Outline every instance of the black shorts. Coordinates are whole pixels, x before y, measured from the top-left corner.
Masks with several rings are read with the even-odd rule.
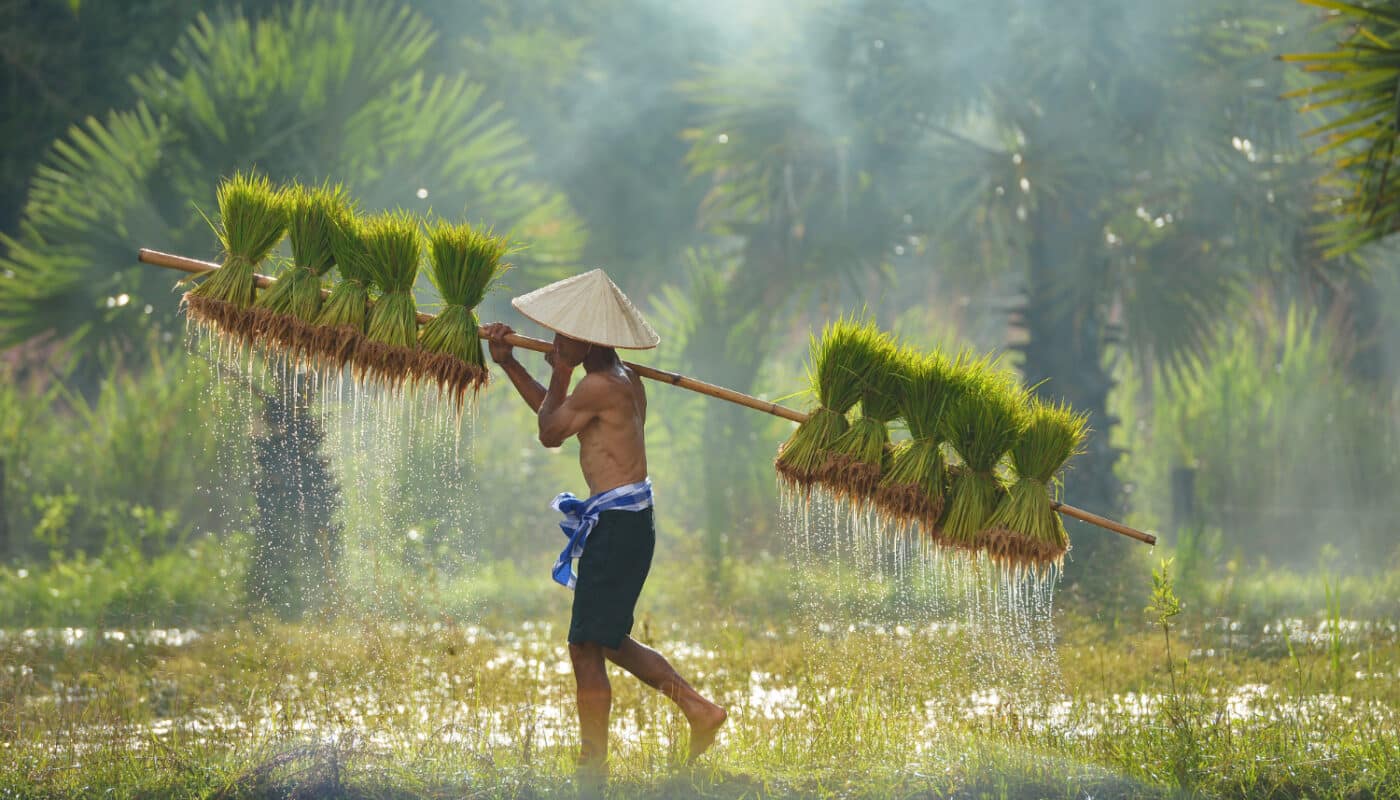
[[[638,511],[609,510],[601,513],[595,526],[587,537],[583,553],[579,559],[568,640],[571,644],[593,642],[610,649],[617,649],[632,629],[636,603],[650,569],[655,543],[653,508]]]

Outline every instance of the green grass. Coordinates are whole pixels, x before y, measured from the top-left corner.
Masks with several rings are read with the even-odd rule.
[[[416,305],[412,295],[422,256],[421,222],[408,212],[384,212],[371,218],[365,224],[364,239],[369,257],[367,263],[372,283],[382,293],[368,316],[368,338],[373,341],[404,348],[413,348],[417,340]]]
[[[826,630],[779,615],[756,616],[742,603],[695,605],[681,564],[663,564],[640,613],[635,635],[664,652],[697,687],[732,713],[722,744],[693,771],[677,768],[685,743],[685,722],[660,695],[613,668],[613,770],[615,795],[647,797],[1177,797],[1388,797],[1400,790],[1399,639],[1389,618],[1371,620],[1332,636],[1339,615],[1307,615],[1291,626],[1230,632],[1203,612],[1172,631],[1171,679],[1163,634],[1141,617],[1114,626],[1061,611],[1053,658],[1016,665],[1023,644],[930,626],[936,617],[906,612],[907,629],[843,619]],[[562,797],[576,742],[572,682],[563,641],[567,596],[535,575],[496,578],[484,619],[418,609],[390,618],[367,612],[291,625],[253,619],[209,629],[184,645],[141,632],[6,631],[0,643],[0,728],[0,797],[143,796]],[[503,593],[532,588],[546,603],[525,623]],[[1346,669],[1332,666],[1337,645]]]

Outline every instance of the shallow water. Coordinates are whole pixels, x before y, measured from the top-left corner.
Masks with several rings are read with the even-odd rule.
[[[399,653],[390,677],[380,681],[372,664],[303,656],[303,665],[274,676],[253,696],[211,690],[221,701],[202,700],[190,677],[163,676],[159,664],[206,645],[200,632],[161,629],[125,630],[50,629],[0,632],[10,675],[37,681],[23,700],[28,707],[111,705],[102,687],[84,679],[37,682],[54,649],[100,658],[103,652],[139,650],[159,654],[135,695],[129,722],[84,723],[84,711],[49,744],[54,750],[78,755],[94,747],[148,747],[158,740],[221,744],[291,738],[330,744],[347,742],[389,753],[426,742],[483,749],[572,747],[576,740],[572,685],[567,653],[553,625],[535,622],[500,631],[469,625],[452,631],[452,641],[471,649],[469,662],[455,667],[431,646],[450,630],[446,625],[395,623],[379,634]],[[961,623],[941,623],[912,628],[864,621],[837,630],[827,622],[815,637],[803,626],[767,632],[773,652],[746,660],[712,643],[670,637],[653,643],[681,670],[728,708],[735,723],[720,737],[748,740],[759,730],[785,731],[782,735],[820,736],[836,711],[871,716],[858,727],[877,727],[880,718],[924,735],[907,744],[910,757],[925,753],[946,735],[962,736],[968,727],[1016,730],[1052,738],[1088,739],[1125,734],[1161,719],[1172,699],[1161,691],[1115,693],[1081,698],[1039,682],[939,681],[944,662],[935,652],[957,643],[960,654],[975,636]],[[1302,726],[1365,718],[1371,724],[1400,725],[1396,707],[1319,689],[1299,695],[1295,687],[1247,681],[1211,687],[1205,696],[1186,699],[1205,702],[1224,713],[1215,723],[1246,727],[1285,723]],[[681,727],[667,706],[614,671],[614,682],[624,693],[616,705],[612,735],[619,748],[676,745]],[[842,667],[841,660],[877,648],[883,661],[909,651],[917,664],[912,674],[893,666],[887,675]],[[150,714],[150,695],[175,692],[188,699],[177,714]],[[1400,685],[1400,670],[1392,664],[1366,679]],[[1393,628],[1384,622],[1374,629],[1392,636]]]

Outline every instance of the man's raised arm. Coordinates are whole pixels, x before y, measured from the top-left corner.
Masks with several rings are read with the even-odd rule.
[[[545,447],[559,447],[569,438],[577,434],[598,415],[603,399],[597,378],[585,375],[572,394],[568,393],[573,371],[577,364],[569,361],[556,351],[552,360],[552,376],[546,395],[538,410],[539,438]]]
[[[538,414],[546,395],[546,388],[532,377],[521,363],[516,360],[513,353],[513,346],[505,342],[504,337],[514,332],[510,326],[497,322],[485,326],[491,356],[494,362],[500,366],[529,407]]]

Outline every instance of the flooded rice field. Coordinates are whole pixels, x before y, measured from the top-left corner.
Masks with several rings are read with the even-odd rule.
[[[1294,619],[1251,628],[1226,620],[1177,634],[1187,656],[1166,668],[1160,639],[1150,633],[1082,643],[1068,631],[1054,659],[977,668],[1019,651],[989,642],[975,624],[943,622],[914,626],[854,622],[755,628],[728,622],[658,631],[644,622],[637,634],[669,656],[682,673],[731,712],[709,767],[724,772],[804,771],[825,776],[872,770],[890,780],[969,780],[986,766],[974,758],[1061,759],[1148,785],[1160,779],[1150,758],[1188,730],[1212,740],[1201,765],[1261,747],[1276,759],[1304,753],[1286,768],[1323,770],[1397,755],[1400,685],[1396,624],[1382,621]],[[547,622],[526,622],[511,628],[440,624],[239,625],[225,630],[11,630],[0,633],[3,758],[12,770],[79,774],[95,765],[185,752],[216,761],[294,752],[331,751],[368,763],[451,765],[457,779],[514,770],[541,776],[566,773],[577,744],[572,683],[562,630]],[[613,774],[644,783],[672,775],[685,749],[685,723],[666,701],[613,668]],[[1266,657],[1282,640],[1291,643],[1291,657]]]

